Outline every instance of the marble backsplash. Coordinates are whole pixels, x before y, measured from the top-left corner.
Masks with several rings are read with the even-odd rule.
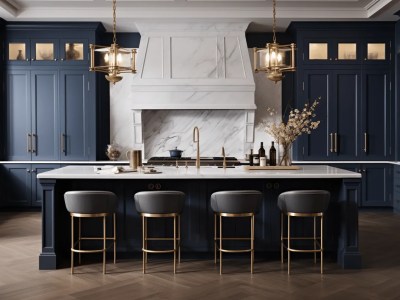
[[[169,150],[176,148],[184,151],[181,156],[196,157],[196,145],[193,141],[193,127],[198,126],[200,134],[200,156],[221,156],[221,148],[225,146],[225,151],[227,156],[243,157],[245,142],[245,115],[242,110],[145,110],[142,115],[143,121],[143,136],[145,148],[145,157],[148,158],[154,156],[169,156]]]

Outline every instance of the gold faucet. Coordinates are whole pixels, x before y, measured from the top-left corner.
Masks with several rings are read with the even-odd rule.
[[[222,147],[222,151],[223,161],[223,168],[226,169],[226,160],[225,151],[224,147]]]
[[[196,168],[200,168],[200,155],[199,138],[199,129],[196,125],[193,130],[193,143],[194,141],[197,145],[196,165]]]

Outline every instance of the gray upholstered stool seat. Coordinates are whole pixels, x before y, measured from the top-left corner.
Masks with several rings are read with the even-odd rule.
[[[320,252],[321,260],[320,270],[323,274],[323,216],[329,205],[330,199],[330,192],[323,190],[297,190],[295,191],[289,191],[280,194],[278,198],[278,206],[281,211],[281,261],[283,264],[283,248],[287,248],[288,258],[288,274],[290,274],[290,252],[303,252],[314,253],[314,262],[316,262],[316,253]],[[292,237],[290,229],[291,217],[313,217],[313,237]],[[314,245],[313,249],[305,250],[307,249],[298,249],[291,246],[291,239],[301,240],[302,239],[307,240],[312,240]],[[285,237],[283,233],[283,215],[287,215],[287,236]],[[320,217],[320,236],[317,238],[316,218]],[[287,239],[287,244],[283,243]],[[317,248],[317,244],[320,246]]]
[[[174,273],[176,273],[176,255],[178,251],[178,259],[180,263],[180,215],[184,207],[185,193],[178,191],[142,191],[144,192],[139,192],[134,195],[135,205],[136,209],[142,218],[142,226],[143,230],[142,235],[143,269],[143,273],[146,273],[147,253],[174,253]],[[147,234],[147,218],[173,218],[173,238],[167,238],[155,237],[149,238]],[[151,240],[173,240],[173,249],[159,250],[152,250],[148,248],[147,241]]]
[[[211,195],[211,208],[214,213],[214,261],[217,262],[217,247],[219,252],[220,268],[220,274],[222,274],[222,253],[224,252],[228,253],[249,252],[251,253],[251,273],[253,273],[254,257],[254,217],[260,208],[262,197],[262,193],[255,190],[235,190],[231,191],[222,191],[216,192]],[[251,222],[250,227],[251,234],[250,238],[223,238],[223,217],[250,217]],[[227,239],[238,240],[250,240],[250,249],[227,249],[223,248],[223,240],[229,240]],[[219,222],[219,236],[217,233],[217,226]]]
[[[80,253],[94,253],[103,252],[103,273],[106,273],[106,260],[107,240],[112,240],[114,248],[114,264],[116,260],[116,217],[115,217],[118,201],[117,197],[114,193],[107,191],[69,191],[64,194],[65,204],[68,211],[71,217],[71,275],[74,271],[74,253],[79,253],[79,263],[81,258]],[[101,216],[103,219],[103,237],[81,237],[81,218],[96,218]],[[83,250],[81,248],[81,240],[103,240],[103,246],[101,249]],[[106,217],[111,215],[113,216],[113,237],[106,237]],[[75,243],[74,230],[74,218],[78,218],[79,224],[78,232],[79,236],[77,241]],[[79,247],[75,248],[77,242]]]

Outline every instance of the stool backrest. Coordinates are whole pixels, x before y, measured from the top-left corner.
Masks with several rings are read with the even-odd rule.
[[[118,200],[117,196],[113,193],[108,191],[69,191],[64,194],[65,205],[67,209],[70,213],[92,214],[101,213],[115,213],[117,209]]]
[[[298,190],[294,191],[290,191],[286,192],[280,194],[278,198],[278,206],[283,212],[302,213],[312,213],[325,212],[328,207],[330,199],[330,193],[325,190]]]
[[[144,191],[136,193],[134,196],[136,210],[140,213],[161,214],[176,213],[180,214],[182,212],[184,205],[185,194],[180,191]]]
[[[224,191],[214,192],[211,196],[211,207],[214,212],[225,213],[257,213],[260,209],[262,197],[262,193],[256,190],[233,190],[229,191]]]

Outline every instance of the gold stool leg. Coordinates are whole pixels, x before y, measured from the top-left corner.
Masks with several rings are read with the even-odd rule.
[[[320,228],[321,226],[320,231],[321,231],[320,234],[321,248],[320,246],[321,250],[320,254],[321,256],[321,267],[320,265],[321,270],[321,274],[323,274],[323,214],[320,219]]]
[[[72,251],[74,247],[74,218],[71,214],[71,274],[75,273],[74,272],[74,252]]]
[[[181,261],[181,250],[180,243],[181,239],[179,238],[181,238],[180,225],[180,215],[178,215],[178,263],[182,262]]]
[[[251,217],[251,274],[253,274],[254,270],[254,213]]]
[[[103,274],[106,274],[106,247],[107,249],[106,240],[106,218],[107,217],[103,216]]]
[[[281,228],[280,232],[281,244],[281,262],[283,265],[284,260],[283,253],[283,222],[284,224],[283,219],[283,213],[281,212],[280,218]]]
[[[146,248],[145,242],[146,238],[146,225],[145,218],[142,214],[142,257],[143,255],[142,260],[143,267],[142,265],[143,273],[144,274],[145,274],[146,264],[146,252],[144,251]]]
[[[316,263],[316,217],[313,217],[313,233],[314,249],[314,263]]]
[[[219,215],[219,232],[220,230],[219,237],[219,242],[220,240],[219,247],[219,251],[220,267],[220,275],[222,275],[222,242],[223,238],[222,233],[222,217],[223,216]]]
[[[288,215],[287,218],[287,244],[288,250],[287,248],[288,258],[288,274],[290,274],[291,255],[291,251],[289,250],[290,248],[290,215]]]
[[[177,251],[176,244],[177,239],[176,238],[176,230],[177,232],[176,228],[177,224],[176,220],[176,216],[174,216],[173,219],[174,226],[173,231],[174,250],[173,252],[174,254],[174,274],[176,274],[176,255]]]
[[[116,262],[116,215],[114,212],[113,217],[113,229],[114,235],[113,235],[114,251],[114,265]]]
[[[217,216],[214,212],[214,262],[216,265],[217,261]]]
[[[79,238],[78,243],[78,249],[81,250],[81,218],[78,218],[78,240]],[[79,252],[78,256],[79,260],[78,262],[80,266],[81,263],[81,253]]]

